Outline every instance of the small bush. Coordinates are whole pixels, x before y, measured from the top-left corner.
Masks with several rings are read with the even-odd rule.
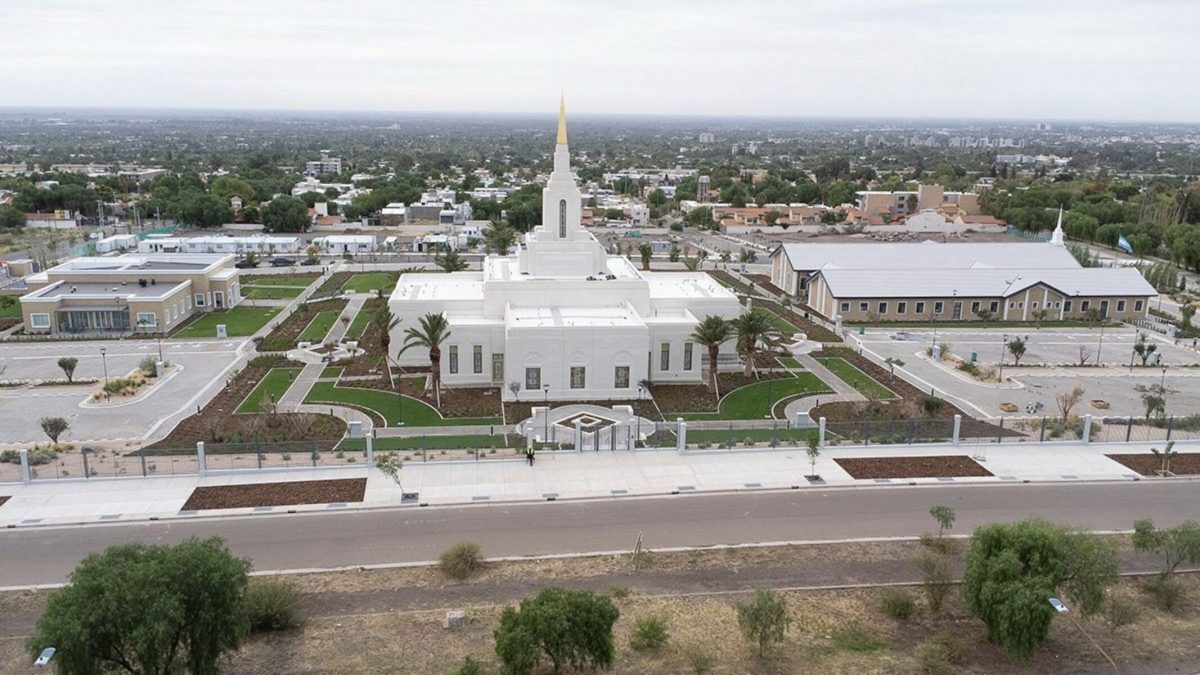
[[[928,552],[923,552],[916,556],[915,561],[922,574],[922,588],[926,596],[927,603],[931,612],[939,612],[946,597],[952,589],[953,576],[949,560],[945,557]]]
[[[638,618],[635,622],[630,639],[630,647],[636,651],[659,650],[667,644],[668,634],[666,623],[660,618],[651,616]]]
[[[146,378],[151,378],[156,377],[157,373],[157,360],[153,357],[146,357],[140,361],[139,368]]]
[[[30,466],[38,466],[50,463],[54,461],[56,456],[54,452],[36,447],[28,450],[28,462]],[[18,450],[12,449],[0,451],[0,463],[20,464],[20,455]]]
[[[1135,622],[1138,617],[1138,608],[1134,603],[1118,597],[1110,596],[1103,607],[1103,616],[1111,631],[1113,631]]]
[[[467,656],[459,667],[454,671],[454,675],[485,675],[486,671],[481,664],[470,656]]]
[[[261,632],[290,630],[300,627],[303,623],[299,602],[299,595],[291,583],[278,579],[255,579],[248,585],[246,596],[246,609],[252,632]]]
[[[941,635],[922,642],[914,649],[914,655],[922,671],[929,673],[949,672],[964,659],[964,650],[962,644],[953,636]]]
[[[899,621],[907,621],[915,611],[915,601],[910,591],[906,588],[890,587],[884,589],[881,593],[880,599],[882,611],[890,617]]]
[[[927,533],[922,533],[919,538],[920,543],[923,547],[942,554],[954,554],[958,552],[960,548],[960,544],[959,540]]]
[[[483,559],[479,545],[472,542],[461,542],[446,550],[440,557],[440,567],[447,576],[460,581],[464,580],[477,570],[482,567]]]
[[[928,415],[933,416],[942,410],[946,403],[944,399],[924,393],[919,400],[919,404],[923,412]]]
[[[623,599],[631,595],[632,591],[629,587],[620,585],[612,585],[609,590],[609,596],[614,599]]]
[[[684,653],[684,657],[692,671],[696,675],[704,675],[710,672],[713,668],[716,660],[708,653],[698,648],[688,648]]]
[[[831,635],[836,649],[846,651],[864,653],[873,652],[883,647],[884,643],[875,636],[859,626],[852,625],[836,631]]]
[[[1184,589],[1182,585],[1178,580],[1171,577],[1161,575],[1150,578],[1143,583],[1144,590],[1150,594],[1160,608],[1166,611],[1174,611],[1181,603],[1183,599]]]

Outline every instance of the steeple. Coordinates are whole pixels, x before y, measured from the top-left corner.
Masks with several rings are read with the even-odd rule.
[[[1063,214],[1063,210],[1061,205],[1055,229],[1050,240],[1050,244],[1060,246],[1064,246],[1064,232],[1062,228]]]
[[[560,96],[560,108],[558,120],[557,136],[556,145],[568,145],[566,126],[565,105],[565,96]]]

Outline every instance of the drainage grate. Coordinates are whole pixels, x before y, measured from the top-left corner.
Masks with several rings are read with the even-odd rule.
[[[543,498],[548,499],[552,499],[552,498],[556,499],[559,495],[560,494],[555,492],[551,492],[549,493],[544,493],[542,494]]]
[[[1014,481],[1018,480],[1018,478],[1014,476],[1007,475],[1005,476],[1000,476],[999,479],[1003,481]]]
[[[744,487],[749,488],[761,488],[763,484],[756,482],[752,482],[750,483],[744,483]]]
[[[120,514],[106,514],[100,516],[100,520],[115,520],[120,518]]]
[[[1075,475],[1066,474],[1061,476],[1063,480],[1077,480],[1079,476]]]
[[[954,482],[956,478],[950,477],[939,477],[936,479],[940,482]]]
[[[22,524],[33,524],[40,523],[42,519],[40,518],[32,518],[26,519],[21,521]]]
[[[685,485],[683,486],[679,486],[678,489],[681,492],[690,491],[694,491],[696,490],[695,486],[689,485]]]
[[[273,510],[273,507],[269,506],[260,506],[258,507],[254,507],[254,512],[269,512]]]
[[[483,495],[485,496],[473,496],[471,501],[478,502],[490,501],[490,496]]]
[[[614,489],[609,492],[613,495],[627,495],[628,491],[624,489]]]
[[[327,504],[327,508],[343,508],[348,505],[344,502],[338,502]]]
[[[883,478],[876,478],[878,479],[874,479],[874,482],[878,484],[889,484],[893,481],[891,479]]]

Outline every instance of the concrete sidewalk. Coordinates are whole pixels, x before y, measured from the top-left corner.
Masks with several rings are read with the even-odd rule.
[[[507,460],[406,462],[400,476],[405,492],[417,492],[421,504],[437,505],[606,498],[691,493],[813,488],[806,478],[811,466],[802,447],[769,451],[693,452],[683,455],[673,451],[539,453],[532,468],[523,459]],[[1060,444],[874,446],[825,448],[815,465],[826,487],[865,487],[1033,482],[1126,481],[1140,479],[1136,473],[1104,456],[1113,453],[1148,453],[1152,444]],[[319,505],[233,509],[183,514],[179,512],[194,488],[200,486],[368,477],[364,502],[354,508],[393,507],[402,505],[401,489],[376,470],[356,467],[231,472],[216,474],[141,478],[36,480],[30,484],[0,485],[0,494],[11,497],[0,509],[0,526],[14,527],[62,524],[133,522],[154,518],[241,515],[286,511],[323,511],[341,506]],[[993,477],[855,480],[834,459],[856,457],[974,455]],[[1176,446],[1182,453],[1200,452],[1200,442]]]

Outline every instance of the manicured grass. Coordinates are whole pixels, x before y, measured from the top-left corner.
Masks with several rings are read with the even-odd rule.
[[[390,294],[395,285],[398,277],[395,273],[383,272],[355,273],[342,287],[342,291],[353,291],[357,293],[372,293],[377,290],[383,290],[385,294]]]
[[[297,339],[298,342],[304,342],[317,343],[322,341],[337,321],[341,313],[340,311],[326,311],[324,312],[319,312],[299,335]]]
[[[385,421],[387,426],[397,426],[400,419],[399,402],[395,393],[387,391],[349,387],[338,387],[330,382],[317,382],[310,391],[305,400],[306,403],[321,403],[344,404],[373,413],[376,417]],[[427,426],[485,425],[500,424],[500,419],[495,417],[483,418],[444,418],[431,406],[415,398],[403,396],[403,421],[406,426],[414,427]]]
[[[688,444],[695,443],[729,444],[731,436],[735,444],[739,444],[748,438],[756,442],[770,443],[774,432],[774,437],[778,443],[801,444],[807,443],[808,438],[818,436],[818,428],[796,429],[780,428],[773,431],[769,429],[753,429],[733,428],[732,432],[728,429],[723,430],[715,429],[687,429],[686,437]]]
[[[352,339],[356,340],[360,338],[370,323],[372,316],[371,312],[360,310],[355,316],[348,327],[346,334],[346,339]]]
[[[234,412],[239,413],[257,413],[270,411],[270,396],[277,404],[302,370],[298,368],[272,368],[259,382]]]
[[[834,357],[832,358],[822,358],[818,360],[839,378],[869,399],[891,399],[897,397],[895,393],[844,359]]]
[[[320,376],[322,378],[336,378],[340,377],[344,369],[343,367],[340,366],[336,367],[324,367]]]
[[[294,298],[301,294],[304,289],[290,286],[274,286],[242,285],[242,294],[244,298],[254,300],[267,300],[290,299]]]
[[[774,404],[786,398],[796,396],[830,391],[829,387],[816,376],[806,371],[799,373],[794,377],[759,382],[741,387],[723,396],[719,406],[719,413],[689,413],[681,415],[686,419],[697,420],[709,420],[758,419],[769,417]]]
[[[373,449],[377,451],[398,450],[416,450],[427,449],[431,450],[452,449],[501,448],[511,447],[503,434],[492,435],[438,435],[376,438],[373,442]],[[341,450],[364,450],[363,439],[347,439],[337,446]]]
[[[243,285],[292,287],[302,289],[312,284],[319,277],[266,276],[268,275],[260,275],[251,277],[241,276]]]
[[[239,306],[225,311],[212,311],[202,316],[172,336],[178,338],[215,338],[217,324],[225,324],[228,337],[242,337],[251,335],[260,329],[280,312],[280,308],[271,308]]]
[[[768,310],[763,310],[767,315],[773,327],[778,331],[785,333],[795,333],[799,331],[795,326],[781,317]]]
[[[20,303],[16,297],[12,297],[12,302],[0,302],[0,318],[19,318],[22,316]]]
[[[776,359],[783,367],[801,370],[805,368],[793,357],[789,356],[783,356]]]

